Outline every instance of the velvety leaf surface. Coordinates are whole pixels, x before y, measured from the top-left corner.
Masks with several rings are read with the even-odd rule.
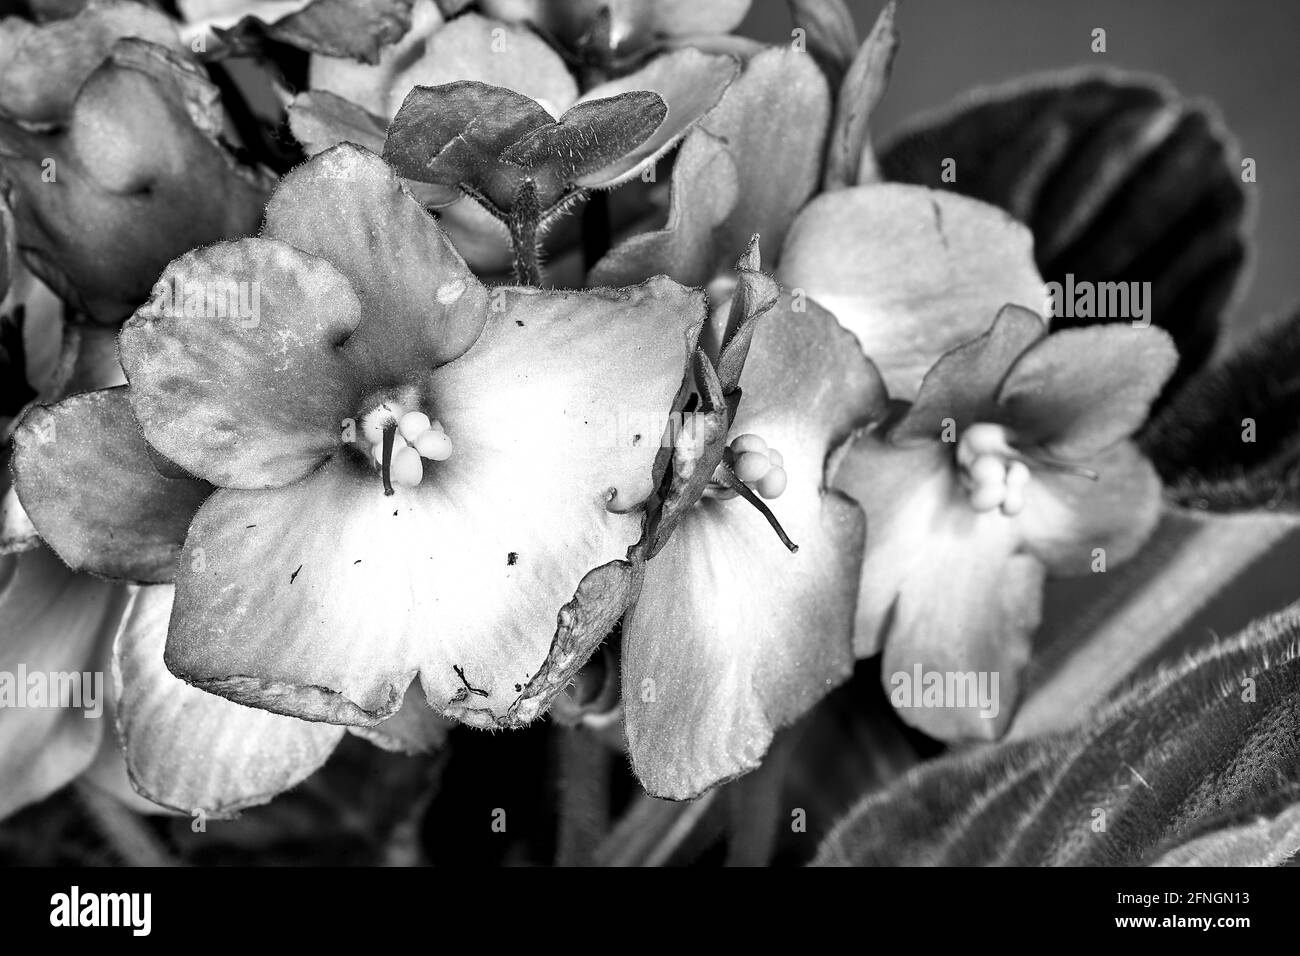
[[[1300,605],[1293,605],[1172,668],[1138,684],[1085,725],[1068,732],[982,748],[924,765],[882,792],[867,797],[836,827],[819,852],[820,865],[1136,865],[1154,862],[1175,846],[1229,820],[1234,826],[1254,812],[1277,812],[1276,796],[1300,780]]]
[[[1179,390],[1142,436],[1143,447],[1158,468],[1174,499],[1189,506],[1222,511],[1256,507],[1294,509],[1300,504],[1300,381],[1300,310],[1294,309],[1262,330],[1224,359],[1200,371]]]

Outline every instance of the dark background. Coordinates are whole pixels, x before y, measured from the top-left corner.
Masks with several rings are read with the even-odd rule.
[[[996,83],[1035,72],[1081,66],[1110,67],[1163,75],[1187,96],[1213,103],[1240,144],[1242,155],[1256,159],[1254,243],[1245,293],[1231,317],[1238,332],[1263,316],[1280,311],[1300,299],[1300,279],[1295,268],[1295,244],[1300,225],[1300,180],[1292,169],[1300,154],[1300,130],[1295,103],[1300,84],[1297,44],[1300,39],[1300,2],[1291,0],[903,0],[897,20],[901,41],[890,86],[872,127],[879,140],[916,113],[937,108],[973,86]],[[786,0],[756,0],[740,32],[774,44],[789,36],[790,21]],[[883,4],[876,0],[848,0],[863,38]],[[1100,26],[1107,31],[1107,53],[1091,53],[1091,31]]]

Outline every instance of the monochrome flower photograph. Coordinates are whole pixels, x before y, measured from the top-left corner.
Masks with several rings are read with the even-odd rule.
[[[1300,201],[1294,177],[1297,9],[1217,0],[177,0],[0,0],[0,863],[22,867],[1290,867],[1300,859],[1300,283],[1293,269]],[[54,927],[110,925],[96,898],[69,879],[40,917]],[[1244,894],[1223,893],[1174,919],[1247,919]],[[1144,914],[1143,897],[1109,893],[1106,920]]]

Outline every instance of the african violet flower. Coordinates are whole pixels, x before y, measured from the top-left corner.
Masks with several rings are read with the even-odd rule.
[[[730,310],[716,312],[709,334],[702,338],[708,361],[695,408],[677,439],[669,488],[659,528],[640,597],[623,626],[623,694],[627,739],[633,767],[645,788],[654,795],[682,800],[759,765],[777,729],[790,724],[851,672],[853,607],[862,555],[864,523],[860,508],[827,486],[827,454],[855,427],[882,415],[884,384],[852,339],[817,303],[797,303],[758,271],[756,248],[744,259]]]
[[[108,675],[104,719],[93,722],[93,741],[73,736],[34,755],[16,748],[3,751],[21,758],[22,777],[61,784],[92,764],[92,781],[121,793],[114,780],[127,781],[154,804],[188,813],[198,809],[219,817],[265,801],[309,776],[331,755],[344,729],[246,707],[186,684],[167,670],[163,655],[175,589],[170,584],[189,522],[213,488],[187,475],[147,448],[121,386],[76,395],[26,413],[14,437],[14,470],[19,495],[46,544],[67,564],[66,568],[43,549],[21,557],[16,581],[27,586],[0,594],[0,620],[21,621],[11,631],[25,640],[0,652],[27,660],[28,669],[88,670]],[[354,728],[380,747],[410,751],[427,750],[440,743],[443,727],[421,702],[412,699],[392,718],[372,728]],[[58,599],[42,603],[39,613],[24,610],[48,593]],[[115,723],[117,734],[100,735],[99,726]],[[141,582],[151,586],[127,590],[120,581]],[[18,729],[18,722],[0,722],[0,730]],[[61,668],[52,667],[55,653],[64,653]],[[94,611],[88,627],[75,626]]]
[[[478,727],[525,723],[537,715],[623,611],[635,572],[624,559],[643,534],[639,505],[650,493],[655,446],[629,424],[606,428],[611,410],[670,408],[703,314],[703,297],[663,278],[625,290],[565,293],[503,287],[489,296],[430,218],[377,156],[345,143],[289,174],[269,204],[261,237],[197,250],[173,263],[163,275],[162,294],[127,323],[120,339],[130,401],[148,442],[167,459],[217,487],[191,523],[178,569],[166,661],[174,673],[205,689],[276,712],[338,723],[372,725],[395,713],[414,677],[435,709]],[[204,295],[233,283],[255,284],[261,309],[254,320],[203,317]],[[419,448],[436,421],[449,440],[450,454],[422,458]]]
[[[1,21],[0,43],[19,47],[7,68],[0,108],[0,173],[9,183],[22,253],[28,267],[75,308],[104,323],[118,322],[143,300],[161,268],[178,254],[203,243],[250,233],[257,225],[272,179],[266,171],[239,165],[222,142],[223,115],[217,90],[187,52],[177,52],[175,31],[162,16],[135,4],[90,5],[74,19],[36,26],[12,19]],[[170,35],[170,44],[149,42]]]
[[[863,505],[870,529],[858,603],[855,643],[859,658],[884,650],[883,679],[888,693],[900,689],[893,675],[968,673],[998,675],[997,713],[981,713],[981,706],[903,707],[900,716],[932,735],[948,739],[997,736],[1009,720],[1038,620],[1044,574],[1084,574],[1108,569],[1132,555],[1155,527],[1161,498],[1160,478],[1130,439],[1177,363],[1169,335],[1153,327],[1106,325],[1047,334],[1047,323],[1026,308],[1004,307],[989,331],[945,353],[926,374],[913,405],[894,420],[862,431],[836,455],[832,482]]]

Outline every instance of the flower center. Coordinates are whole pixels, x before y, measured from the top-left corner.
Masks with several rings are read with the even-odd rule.
[[[729,468],[735,476],[765,499],[771,500],[780,497],[786,489],[788,478],[781,453],[768,445],[763,438],[755,434],[744,434],[732,440],[725,454],[723,465]],[[728,484],[718,478],[715,472],[715,478],[706,489],[706,494],[724,500],[736,497],[739,493]]]
[[[1008,430],[1002,426],[989,423],[976,423],[966,428],[958,440],[955,459],[971,506],[976,512],[990,512],[997,509],[1010,518],[1024,510],[1026,491],[1032,479],[1031,466],[1097,480],[1099,476],[1089,469],[1013,447]]]
[[[704,496],[725,500],[741,496],[762,513],[782,541],[791,552],[797,552],[798,548],[788,537],[773,513],[758,497],[771,500],[780,497],[786,489],[788,482],[783,456],[757,434],[744,434],[732,440],[704,492]]]
[[[453,446],[441,423],[430,419],[426,413],[407,407],[415,403],[390,399],[378,403],[361,417],[355,443],[367,456],[381,475],[385,494],[393,495],[395,486],[413,488],[420,485],[424,477],[425,461],[444,461],[451,457]]]

